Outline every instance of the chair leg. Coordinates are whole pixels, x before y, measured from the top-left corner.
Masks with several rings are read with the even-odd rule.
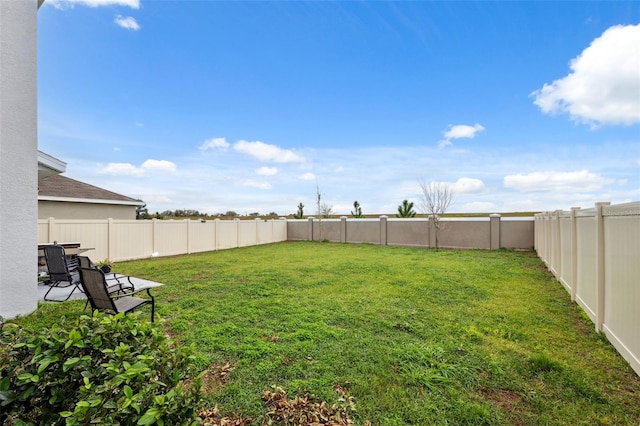
[[[150,289],[148,288],[145,290],[150,298],[151,304],[151,320],[152,324],[154,322],[155,306],[155,300],[154,296],[150,293]]]
[[[52,299],[47,299],[47,297],[51,291],[54,287],[54,285],[52,284],[50,284],[48,289],[44,296],[44,300],[47,301],[58,301],[60,300]]]
[[[71,291],[64,300],[65,301],[69,300],[69,299],[76,289],[79,289],[77,284],[74,284],[72,289]]]
[[[70,285],[60,286],[53,284],[50,285],[49,288],[45,294],[43,298],[43,300],[48,301],[61,302],[69,300],[69,299],[76,289],[82,292],[82,291],[79,286],[78,283],[74,283]],[[62,288],[71,287],[69,286],[73,286],[73,287],[67,296],[67,297],[61,300],[59,299],[48,299],[47,297],[54,287],[58,287]],[[85,308],[86,310],[86,305]]]

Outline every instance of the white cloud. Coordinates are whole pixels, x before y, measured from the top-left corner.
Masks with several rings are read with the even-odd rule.
[[[250,179],[242,181],[242,185],[246,186],[253,187],[260,189],[264,189],[264,190],[273,188],[271,184],[265,181],[253,180]]]
[[[270,161],[280,163],[303,162],[305,161],[303,157],[293,151],[280,148],[274,145],[268,144],[258,141],[251,142],[242,140],[234,143],[234,149],[239,152],[249,155],[261,161]]]
[[[99,165],[98,170],[101,173],[113,175],[124,176],[143,176],[146,172],[141,168],[139,168],[129,163],[109,163],[106,165]]]
[[[63,9],[66,7],[73,7],[76,5],[82,5],[90,7],[109,6],[122,6],[129,7],[133,9],[139,9],[140,5],[140,0],[47,0],[44,4],[50,5],[59,9]]]
[[[212,138],[207,140],[201,145],[200,145],[199,149],[205,151],[209,149],[215,149],[223,151],[227,151],[230,145],[226,140],[226,138]]]
[[[570,172],[559,172],[549,171],[510,175],[504,177],[503,183],[506,188],[512,188],[522,192],[553,191],[588,192],[599,190],[605,186],[614,182],[614,180],[603,177],[595,173],[592,173],[587,170]]]
[[[313,173],[309,172],[300,176],[300,179],[303,180],[315,180],[316,178],[316,177]]]
[[[481,125],[477,123],[473,126],[467,125],[459,125],[449,126],[448,130],[443,133],[444,139],[438,142],[439,148],[443,148],[447,146],[452,145],[452,140],[462,138],[474,138],[478,132],[484,131],[486,129]]]
[[[434,181],[429,184],[443,184],[447,186],[452,192],[454,196],[466,194],[474,194],[481,193],[485,191],[485,186],[483,181],[479,179],[462,177],[455,182],[446,182]],[[421,193],[421,189],[416,192]]]
[[[278,169],[274,167],[269,167],[263,166],[256,171],[257,174],[265,176],[272,176],[277,174],[278,173]]]
[[[120,15],[119,15],[115,18],[114,22],[119,26],[126,29],[130,29],[136,31],[140,29],[140,25],[138,23],[135,18],[131,17],[132,16],[124,17]]]
[[[142,169],[147,170],[173,172],[176,170],[176,164],[172,162],[165,160],[157,160],[149,159],[144,162],[141,167]]]
[[[640,28],[639,24],[624,26],[620,25],[609,28],[577,57],[570,62],[571,73],[565,77],[544,86],[530,95],[545,114],[568,112],[573,120],[593,125],[606,124],[616,125],[620,124],[629,125],[640,123]]]
[[[139,167],[129,163],[109,163],[106,165],[98,165],[98,173],[108,174],[116,176],[132,176],[136,177],[145,176],[149,171],[164,172],[174,172],[177,168],[175,164],[166,160],[158,160],[148,159]]]
[[[275,167],[268,167],[264,166],[255,171],[257,172],[256,173],[263,176],[272,176],[278,174],[278,169]]]
[[[485,188],[483,181],[479,179],[469,178],[464,177],[459,179],[454,183],[450,185],[452,189],[454,194],[471,194],[483,192]]]

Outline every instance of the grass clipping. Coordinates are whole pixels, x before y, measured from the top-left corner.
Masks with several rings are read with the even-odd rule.
[[[261,425],[290,425],[313,426],[346,426],[354,424],[349,415],[355,408],[353,397],[348,396],[344,386],[338,385],[334,389],[339,395],[338,402],[330,406],[324,401],[318,402],[315,397],[311,395],[297,396],[292,399],[289,398],[285,390],[280,387],[275,388],[275,392],[264,390],[262,398],[267,408],[266,417],[262,420]],[[255,424],[252,419],[233,419],[226,417],[220,418],[217,407],[212,410],[200,413],[204,425],[211,426],[243,426]],[[365,425],[371,425],[368,421]]]

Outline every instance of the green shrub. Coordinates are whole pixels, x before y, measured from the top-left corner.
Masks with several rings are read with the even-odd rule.
[[[173,425],[194,423],[200,402],[200,378],[185,387],[185,381],[193,372],[193,349],[173,346],[161,326],[146,322],[140,322],[135,315],[127,316],[121,314],[110,316],[96,313],[93,317],[83,316],[72,325],[56,325],[37,331],[26,329],[10,323],[3,324],[0,333],[0,424],[103,424]]]

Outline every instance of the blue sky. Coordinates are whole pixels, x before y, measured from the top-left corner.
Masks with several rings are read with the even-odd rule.
[[[640,2],[247,2],[131,0],[47,0],[38,12],[39,149],[68,163],[66,176],[146,201],[151,212],[189,208],[208,213],[294,213],[299,202],[305,204],[305,214],[314,214],[317,188],[336,214],[349,214],[356,199],[365,214],[394,214],[404,198],[414,202],[420,211],[420,182],[446,182],[455,193],[449,212],[541,211],[593,206],[598,200],[619,203],[640,200]]]

